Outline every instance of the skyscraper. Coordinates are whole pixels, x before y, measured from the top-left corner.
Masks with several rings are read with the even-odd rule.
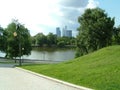
[[[59,27],[56,28],[56,33],[57,37],[61,37],[61,31]]]
[[[66,25],[63,29],[63,33],[62,31],[63,35],[63,36],[68,37],[72,37],[72,30],[67,30],[67,26]]]
[[[68,37],[72,37],[72,30],[67,30],[66,35]]]
[[[66,25],[63,29],[62,34],[63,32],[63,36],[66,36],[67,32],[67,27]]]

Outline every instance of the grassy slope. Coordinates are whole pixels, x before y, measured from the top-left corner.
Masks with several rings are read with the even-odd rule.
[[[31,70],[35,72],[50,76],[56,78],[69,82],[79,85],[80,85],[92,88],[98,90],[120,90],[120,46],[114,46],[110,47],[104,48],[100,50],[98,50],[98,51],[81,57],[70,61],[58,64],[56,64],[50,65],[52,64],[46,65],[33,65],[23,66],[23,68]]]

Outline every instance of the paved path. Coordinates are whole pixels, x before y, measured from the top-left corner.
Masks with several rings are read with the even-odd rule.
[[[68,86],[69,85],[64,85],[64,84],[53,81],[39,76],[26,72],[25,71],[14,68],[13,65],[9,64],[0,64],[0,90],[86,90],[84,89],[80,89]]]

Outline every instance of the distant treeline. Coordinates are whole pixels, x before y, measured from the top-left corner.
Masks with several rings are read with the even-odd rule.
[[[58,37],[52,33],[47,34],[49,35],[45,35],[42,33],[38,33],[38,34],[32,37],[32,46],[41,47],[45,46],[48,47],[53,47],[51,46],[60,47],[67,47],[65,46],[70,47],[75,46],[76,39],[73,37]]]

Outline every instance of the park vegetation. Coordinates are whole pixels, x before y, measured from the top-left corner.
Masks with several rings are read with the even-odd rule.
[[[78,21],[80,25],[78,28],[79,33],[77,37],[77,50],[76,57],[78,57],[89,53],[95,51],[104,47],[105,47],[116,44],[120,44],[120,27],[114,27],[115,22],[115,18],[113,18],[109,17],[107,13],[103,10],[99,8],[94,8],[96,9],[89,9],[85,10],[85,13],[81,16],[78,18]]]
[[[28,55],[30,54],[32,49],[31,46],[31,37],[28,29],[24,27],[25,26],[21,24],[17,21],[19,20],[14,20],[6,27],[8,28],[2,29],[4,28],[0,27],[0,51],[4,52],[5,54],[6,52],[6,56],[4,57],[9,58],[13,58],[20,57],[24,55]]]

